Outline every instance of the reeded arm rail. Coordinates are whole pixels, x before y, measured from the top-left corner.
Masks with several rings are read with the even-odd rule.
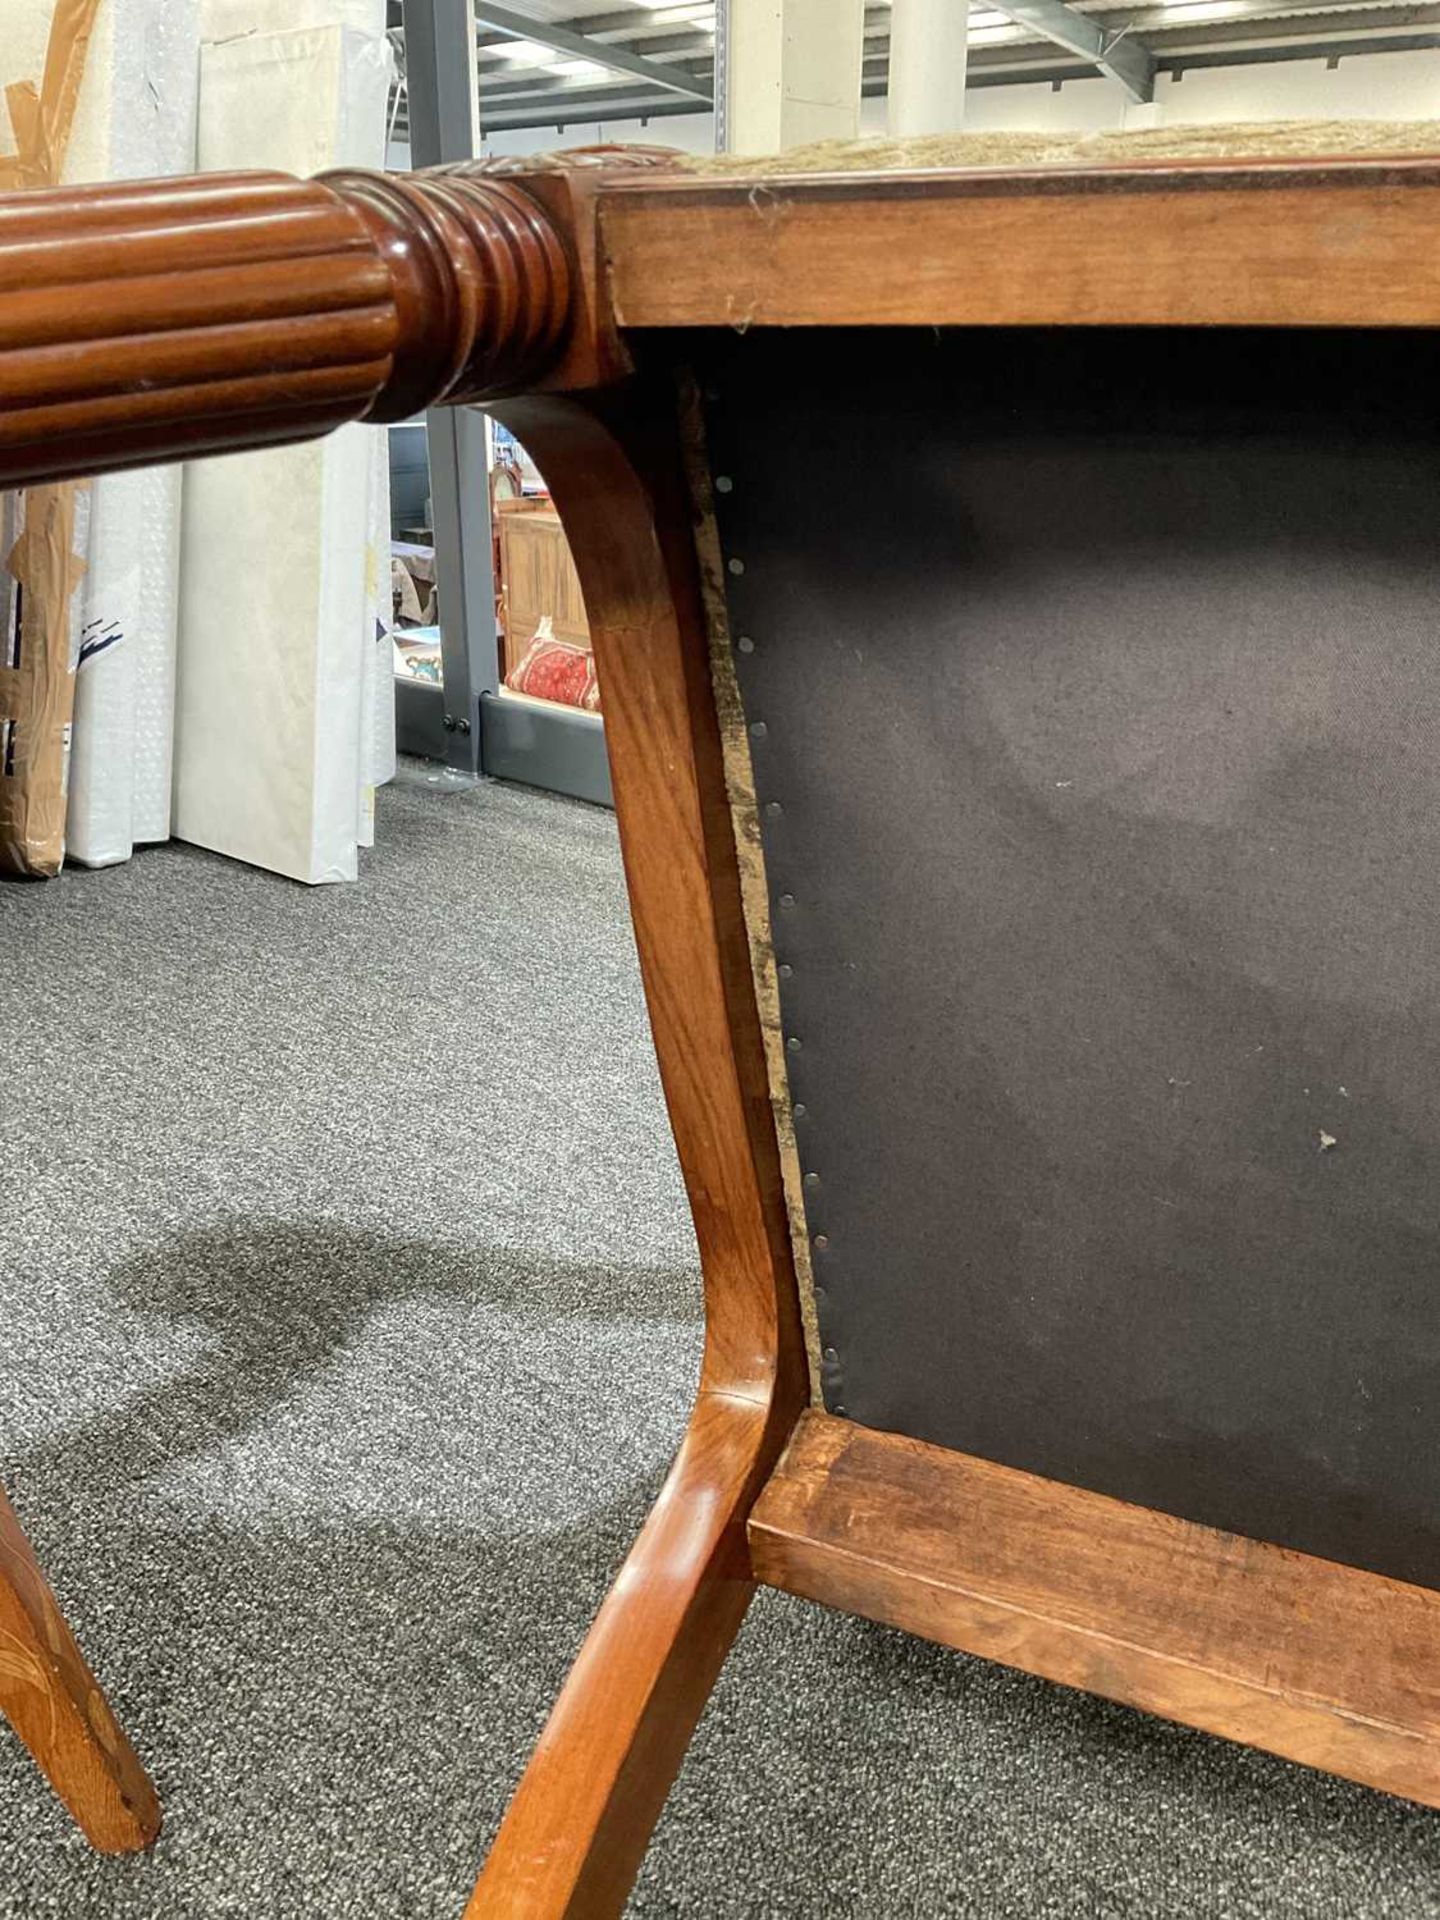
[[[744,177],[687,174],[664,149],[609,147],[389,176],[338,171],[307,182],[259,173],[0,196],[0,487],[318,435],[350,419],[398,419],[436,402],[493,399],[538,388],[580,391],[606,385],[628,368],[623,338],[653,328],[778,326],[1440,326],[1440,161],[1435,156],[1135,162],[1089,167],[779,174],[773,162]],[[1137,225],[1164,242],[1136,245]]]
[[[561,352],[571,325],[577,281],[570,239],[534,192],[480,165],[401,177],[342,170],[305,182],[275,174],[222,175],[0,197],[0,487],[310,437],[350,420],[393,421],[432,404],[496,395],[537,381]]]

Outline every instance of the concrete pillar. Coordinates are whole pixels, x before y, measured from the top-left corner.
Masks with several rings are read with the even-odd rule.
[[[963,120],[967,54],[968,0],[892,0],[887,111],[887,132],[900,139],[959,130]]]
[[[727,68],[727,148],[739,154],[769,154],[814,141],[854,139],[858,133],[865,0],[728,0]]]

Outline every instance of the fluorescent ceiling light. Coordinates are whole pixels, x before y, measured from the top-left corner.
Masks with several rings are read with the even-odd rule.
[[[485,51],[506,60],[527,65],[551,65],[559,58],[556,50],[541,43],[525,39],[513,39],[487,47]]]
[[[556,61],[549,66],[548,72],[553,75],[569,78],[593,78],[602,77],[610,71],[602,64],[592,60],[575,58]]]
[[[1165,14],[1180,16],[1187,21],[1216,21],[1243,16],[1248,11],[1245,7],[1231,4],[1231,0],[1161,0]]]
[[[661,25],[704,24],[708,27],[713,23],[714,13],[713,0],[688,0],[688,3],[676,4],[674,0],[630,0],[636,11],[651,15],[651,24]],[[584,22],[580,21],[579,28],[584,31]]]

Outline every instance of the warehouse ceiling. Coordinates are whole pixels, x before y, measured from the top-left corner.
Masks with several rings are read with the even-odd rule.
[[[1175,74],[1203,67],[1321,58],[1336,62],[1373,53],[1440,48],[1440,0],[1308,0],[1304,6],[1281,6],[1274,0],[1162,0],[1158,5],[1119,0],[1017,0],[1013,9],[971,5],[967,85],[980,87],[1025,81],[1061,82],[1093,76],[1101,63],[1071,50],[1088,37],[1150,55],[1157,72]],[[714,87],[716,0],[507,0],[503,6],[476,0],[481,129],[486,135],[521,128],[554,128],[706,110]],[[865,94],[885,94],[889,43],[889,0],[873,0],[866,8]],[[395,132],[406,136],[404,86],[395,102]],[[1048,34],[1011,16],[1023,11],[1045,18]],[[389,0],[395,40],[400,41],[398,0]]]

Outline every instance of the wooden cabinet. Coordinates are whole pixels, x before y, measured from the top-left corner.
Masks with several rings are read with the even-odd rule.
[[[555,638],[589,649],[591,641],[583,597],[576,567],[558,515],[550,504],[517,500],[496,502],[500,564],[500,604],[507,671],[516,661],[547,615]]]

